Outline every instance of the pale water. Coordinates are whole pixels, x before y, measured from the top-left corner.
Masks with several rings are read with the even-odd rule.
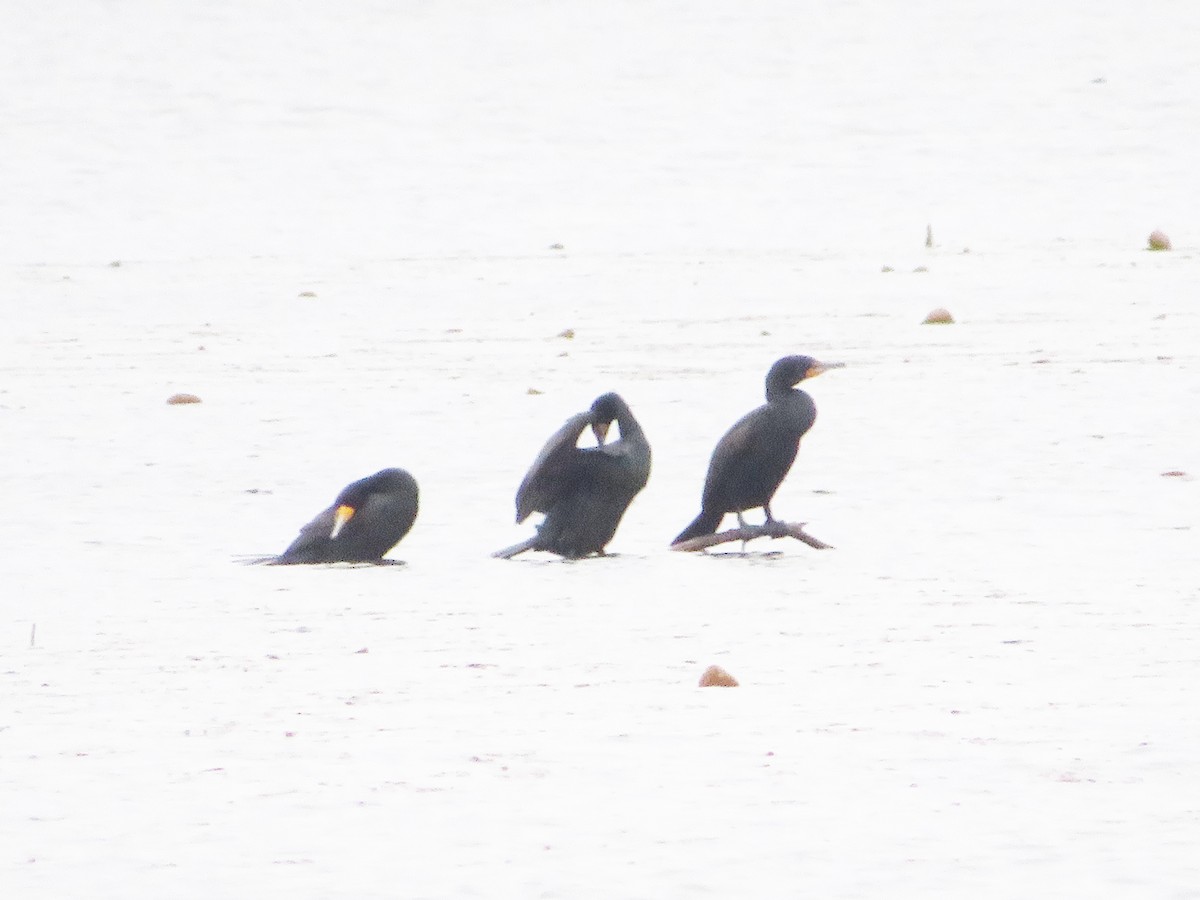
[[[1200,319],[1196,311],[1200,13],[1189,3],[768,3],[296,3],[11,5],[0,54],[4,91],[0,482],[6,502],[0,641],[0,878],[9,897],[1144,897],[1200,897],[1199,729],[1192,699],[1200,671],[1196,552]],[[511,524],[513,491],[546,435],[606,389],[627,398],[654,444],[655,470],[602,561],[488,558],[531,532]],[[760,401],[767,366],[794,351],[848,363],[809,386],[821,413],[774,508],[838,549],[752,544],[747,554],[673,555],[665,545],[696,512],[708,453],[726,426]],[[390,567],[258,568],[237,561],[281,550],[343,484],[390,464],[409,468],[422,484],[421,516]],[[740,679],[738,689],[697,689],[700,671],[716,662]],[[1173,238],[1170,254],[1143,250],[1155,227]],[[951,327],[919,324],[938,305],[958,319]],[[176,391],[200,394],[201,405],[166,406]]]

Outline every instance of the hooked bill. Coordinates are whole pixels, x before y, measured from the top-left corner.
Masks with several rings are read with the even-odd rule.
[[[808,368],[805,377],[810,378],[815,377],[831,369],[844,368],[846,363],[838,362],[824,362],[814,361],[813,365]]]

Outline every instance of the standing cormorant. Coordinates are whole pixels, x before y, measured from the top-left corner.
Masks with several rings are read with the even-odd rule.
[[[598,396],[588,411],[572,416],[543,446],[516,493],[516,523],[521,523],[535,511],[545,514],[534,538],[493,554],[505,559],[530,549],[547,551],[569,558],[580,558],[594,553],[603,554],[630,503],[646,484],[651,470],[651,448],[639,424],[624,400],[614,392]],[[576,447],[580,435],[589,425],[597,438],[597,447]],[[621,438],[606,445],[605,438],[612,422],[617,421]]]
[[[302,528],[299,535],[281,555],[270,561],[275,564],[303,564],[345,562],[377,562],[411,530],[418,511],[418,487],[414,478],[404,469],[388,468],[349,484],[338,494],[332,505]]]
[[[794,461],[801,437],[811,428],[816,416],[816,407],[810,396],[794,386],[829,369],[843,367],[843,363],[822,363],[810,357],[797,355],[781,358],[772,365],[766,377],[766,403],[739,419],[718,442],[711,457],[703,491],[701,512],[674,540],[673,545],[698,536],[715,533],[726,513],[736,513],[740,525],[746,525],[741,515],[744,510],[762,507],[768,524],[775,521],[770,508],[772,498]]]

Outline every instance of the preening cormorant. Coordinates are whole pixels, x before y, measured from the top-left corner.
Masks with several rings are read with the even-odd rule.
[[[414,478],[404,469],[388,468],[349,484],[338,494],[332,505],[302,528],[299,535],[283,553],[271,561],[275,564],[304,564],[346,562],[377,562],[411,530],[418,511],[418,487]]]
[[[842,367],[843,363],[822,363],[810,357],[797,355],[781,358],[772,365],[766,377],[766,403],[739,419],[718,442],[712,454],[703,491],[701,512],[674,540],[673,545],[698,536],[716,533],[724,514],[736,513],[740,525],[744,525],[742,511],[762,507],[768,523],[775,521],[770,508],[771,500],[795,459],[801,437],[811,428],[816,416],[816,406],[808,393],[794,388],[798,383],[829,369]]]
[[[571,559],[604,552],[629,505],[646,484],[651,470],[651,448],[639,424],[624,400],[614,392],[598,396],[588,411],[572,416],[543,446],[516,493],[516,523],[520,523],[537,511],[546,516],[532,539],[493,554],[505,559],[530,549],[548,551]],[[589,425],[595,435],[598,446],[583,448],[575,446],[582,432]],[[605,440],[611,423],[617,421],[621,438],[606,445]]]

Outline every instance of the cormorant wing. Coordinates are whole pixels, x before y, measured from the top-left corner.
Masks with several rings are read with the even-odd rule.
[[[300,533],[280,556],[279,561],[322,561],[324,548],[328,545],[335,522],[336,506],[330,506],[301,528]]]
[[[516,522],[521,523],[534,511],[544,511],[552,506],[578,449],[576,445],[580,435],[590,422],[590,414],[585,412],[570,417],[546,442],[525,476],[516,494]]]
[[[743,465],[743,460],[752,451],[759,427],[759,422],[765,407],[759,407],[743,416],[719,440],[712,454],[704,488],[704,497],[708,498],[713,491],[719,491],[731,477],[736,478],[736,474]]]
[[[382,557],[409,532],[417,513],[417,505],[413,498],[391,493],[370,493],[356,511],[339,538],[343,545],[342,552],[366,558]]]

